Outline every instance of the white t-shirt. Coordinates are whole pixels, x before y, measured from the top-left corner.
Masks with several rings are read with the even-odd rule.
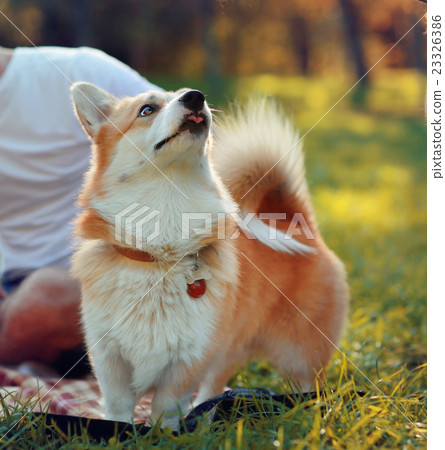
[[[0,240],[3,250],[3,272],[15,272],[52,265],[66,266],[68,258],[73,250],[72,223],[77,210],[75,202],[85,172],[89,165],[90,143],[75,116],[69,90],[71,83],[77,81],[89,81],[118,97],[133,96],[146,91],[159,89],[124,64],[98,50],[84,47],[76,49],[52,47],[17,48],[0,80]]]

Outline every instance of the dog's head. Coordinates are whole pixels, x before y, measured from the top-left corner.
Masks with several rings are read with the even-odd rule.
[[[104,143],[108,148],[112,144],[112,157],[123,147],[131,147],[145,159],[150,159],[154,165],[164,166],[183,156],[190,160],[190,154],[180,155],[194,150],[201,153],[208,138],[211,121],[211,115],[204,96],[199,90],[182,89],[176,92],[148,92],[135,97],[118,100],[110,94],[92,84],[83,82],[72,85],[72,97],[77,115],[84,129],[96,145],[99,152]]]
[[[117,99],[108,93],[90,83],[75,83],[72,88],[72,96],[77,116],[92,141],[92,163],[79,199],[85,211],[79,218],[77,230],[86,238],[112,238],[115,219],[132,205],[137,204],[149,209],[160,211],[159,219],[165,233],[155,243],[161,246],[161,238],[166,241],[180,231],[181,213],[207,211],[216,216],[217,212],[226,210],[225,190],[219,186],[208,164],[206,152],[210,137],[211,114],[203,95],[199,90],[182,89],[176,92],[148,92],[132,98]],[[152,225],[148,222],[144,227]]]

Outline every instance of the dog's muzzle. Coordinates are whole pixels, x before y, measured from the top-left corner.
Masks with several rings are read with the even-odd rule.
[[[192,134],[199,134],[208,129],[209,121],[208,116],[204,113],[205,99],[204,94],[198,90],[190,90],[183,94],[178,100],[189,112],[186,112],[177,132],[155,144],[155,150],[160,150],[164,145],[177,136],[183,131],[188,131]]]

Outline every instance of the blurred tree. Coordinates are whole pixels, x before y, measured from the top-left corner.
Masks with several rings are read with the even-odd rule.
[[[357,0],[225,0],[191,0],[180,2],[173,0],[105,0],[0,0],[0,8],[35,44],[72,46],[91,45],[101,49],[147,74],[160,74],[175,77],[205,77],[215,91],[223,89],[222,81],[225,77],[261,73],[343,76],[359,78],[406,32],[425,11],[425,4],[411,0],[375,0],[368,2]],[[415,27],[378,65],[373,73],[387,67],[425,67],[426,55],[425,38],[421,27]],[[28,41],[0,16],[0,43],[5,46],[30,45]],[[367,76],[360,84],[366,86]]]
[[[364,49],[362,40],[361,29],[362,29],[361,24],[362,21],[358,9],[352,0],[339,0],[340,5],[342,10],[345,30],[346,40],[352,60],[354,64],[357,80],[361,80],[352,92],[352,101],[357,105],[362,105],[365,103],[366,99],[367,88],[369,84],[369,79],[367,75],[368,71],[365,61]]]
[[[74,5],[72,1],[71,3],[74,14],[74,46],[92,46],[92,38],[93,32],[91,24],[92,8],[92,0],[77,0]]]
[[[75,16],[71,2],[55,2],[52,0],[42,0],[39,2],[32,2],[40,7],[43,17],[43,21],[41,31],[41,39],[39,43],[41,45],[55,45],[70,47],[76,46],[75,35],[74,31],[75,23],[73,19]]]
[[[205,0],[201,0],[200,4],[202,15],[201,36],[201,40],[204,52],[204,72],[211,95],[216,95],[224,91],[224,85],[221,67],[219,44],[215,31],[214,23],[217,9],[216,8],[216,2]]]
[[[349,48],[352,59],[354,63],[356,74],[358,79],[364,77],[361,82],[365,86],[368,82],[368,80],[365,76],[368,70],[365,62],[361,31],[361,19],[358,8],[355,5],[352,0],[339,0],[342,9],[346,33],[346,41]]]
[[[291,32],[290,34],[291,38],[291,43],[293,48],[293,52],[299,60],[299,65],[303,75],[309,75],[310,45],[309,27],[305,18],[297,14],[295,14],[289,18],[289,25]]]
[[[43,20],[43,14],[40,8],[27,0],[15,0],[13,4],[11,0],[0,0],[0,10],[6,15],[7,19],[2,16],[0,18],[0,45],[11,48],[20,45],[24,46],[31,45],[29,41],[39,43],[41,39],[41,32]],[[21,31],[19,31],[8,21],[11,21]]]

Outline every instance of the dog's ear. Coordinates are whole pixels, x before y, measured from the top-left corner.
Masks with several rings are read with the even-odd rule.
[[[111,111],[117,100],[115,97],[93,84],[85,82],[76,82],[71,87],[71,94],[77,117],[81,123],[86,133],[92,138],[94,138],[102,124],[106,122]]]

